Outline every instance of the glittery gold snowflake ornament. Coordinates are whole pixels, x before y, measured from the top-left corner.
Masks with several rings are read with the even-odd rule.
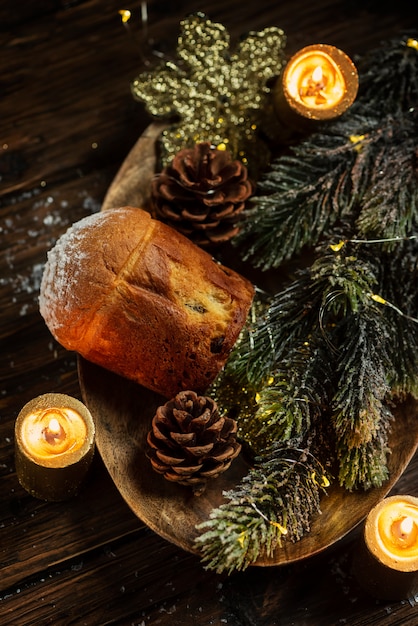
[[[237,47],[236,53],[231,55],[229,34],[222,24],[212,22],[203,13],[197,13],[182,21],[177,49],[178,63],[168,61],[152,71],[141,74],[132,82],[132,91],[135,98],[144,102],[150,114],[161,119],[178,120],[163,132],[161,140],[162,161],[165,165],[180,148],[191,147],[196,143],[208,141],[220,149],[227,149],[237,158],[247,161],[250,142],[254,143],[260,115],[269,92],[268,80],[281,73],[284,62],[285,35],[281,29],[272,27],[259,32],[251,32]]]

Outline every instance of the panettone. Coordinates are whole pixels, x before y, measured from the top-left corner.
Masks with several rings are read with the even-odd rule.
[[[76,351],[88,360],[135,381],[170,398],[186,388],[203,393],[223,366],[245,322],[253,296],[253,287],[247,279],[218,263],[207,253],[172,228],[153,218],[145,211],[137,208],[123,207],[94,214],[75,223],[59,240],[49,254],[42,280],[40,294],[40,311],[53,336],[67,349]]]

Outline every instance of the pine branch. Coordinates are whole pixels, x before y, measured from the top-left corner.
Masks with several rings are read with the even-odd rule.
[[[387,422],[391,415],[386,403],[390,393],[389,381],[392,367],[388,357],[388,343],[390,339],[386,319],[372,302],[369,307],[364,307],[360,313],[350,316],[341,331],[344,337],[339,347],[337,372],[338,380],[338,387],[331,403],[336,439],[337,456],[340,468],[339,477],[341,485],[348,489],[362,487],[379,486],[387,476]]]
[[[390,383],[393,395],[403,398],[408,394],[418,398],[418,294],[416,286],[418,282],[418,240],[409,240],[404,242],[398,242],[392,253],[381,255],[382,273],[380,292],[388,304],[384,308],[384,313],[391,326],[390,331],[391,339],[390,358],[392,365],[392,376]]]
[[[329,164],[329,153],[325,148],[324,153],[303,160],[297,155],[280,157],[271,163],[271,167],[264,180],[259,183],[258,195],[254,197],[246,211],[241,231],[234,241],[237,245],[244,244],[243,260],[251,259],[254,265],[263,269],[274,268],[301,251],[304,246],[316,244],[326,228],[337,220],[340,214],[340,207],[352,202],[354,198],[351,193],[351,184],[347,169],[346,161],[347,155],[342,151],[340,158]],[[347,140],[346,151],[351,158],[353,167],[357,155]]]
[[[299,272],[296,279],[282,291],[272,297],[271,304],[265,315],[261,316],[232,353],[226,367],[227,373],[244,384],[248,383],[258,388],[265,383],[274,371],[279,371],[281,362],[285,359],[290,359],[289,354],[293,349],[300,350],[305,343],[309,343],[312,336],[322,333],[328,348],[325,320],[329,320],[328,324],[331,329],[339,317],[344,316],[347,311],[356,311],[361,301],[368,298],[377,279],[373,265],[351,254],[351,249],[346,245],[340,253],[335,253],[329,248],[316,260],[310,268]]]
[[[397,118],[390,117],[382,126],[382,131],[374,145],[375,164],[371,169],[370,182],[367,190],[362,199],[361,206],[361,211],[356,223],[360,236],[371,238],[404,238],[418,223],[418,113],[416,109],[409,113]],[[386,247],[393,248],[394,244],[389,242]]]
[[[418,275],[417,242],[412,240],[397,243],[396,252],[381,252],[377,254],[380,270],[377,294],[368,292],[371,299],[369,306],[366,301],[357,314],[349,316],[339,332],[343,338],[339,345],[338,368],[338,388],[331,405],[334,412],[333,419],[336,435],[336,450],[340,468],[339,477],[340,483],[347,489],[378,487],[387,477],[388,436],[390,423],[393,418],[389,405],[394,396],[410,393],[417,397],[418,385],[418,320],[416,316],[418,309],[418,295],[416,289]],[[382,250],[385,244],[363,244],[360,249]]]
[[[386,409],[381,419],[379,429],[371,441],[362,445],[350,448],[342,447],[337,449],[337,453],[339,461],[339,472],[338,477],[340,484],[344,486],[347,490],[353,490],[361,487],[366,490],[370,488],[382,485],[384,481],[388,479],[387,457],[390,452],[388,444],[388,433],[390,422],[390,412]]]
[[[309,429],[320,419],[329,398],[332,376],[328,351],[324,352],[322,345],[317,346],[313,338],[309,342],[304,342],[293,349],[283,361],[276,365],[276,369],[272,374],[272,380],[260,389],[257,398],[257,410],[253,419],[260,424],[259,434],[269,436],[270,440],[285,441],[308,433]]]
[[[225,371],[237,385],[250,390],[252,418],[259,424],[259,432],[275,443],[233,491],[226,493],[227,502],[213,511],[209,519],[199,527],[204,532],[197,540],[207,567],[219,572],[245,568],[263,555],[268,557],[284,540],[297,541],[309,530],[311,517],[319,511],[321,494],[328,479],[319,459],[337,463],[339,484],[349,490],[380,486],[388,476],[389,433],[393,418],[390,407],[395,396],[411,393],[418,398],[418,242],[414,239],[418,234],[418,110],[418,45],[405,39],[388,43],[364,58],[360,65],[360,94],[355,104],[339,120],[319,126],[318,131],[292,148],[291,154],[275,158],[247,212],[240,235],[234,241],[241,246],[245,258],[264,270],[277,267],[309,246],[316,259],[309,268],[297,272],[295,280],[273,296],[267,310],[251,322],[230,357]]]
[[[277,363],[284,358],[287,349],[295,343],[300,344],[310,332],[315,323],[318,307],[320,306],[321,290],[317,285],[313,285],[308,272],[300,271],[298,279],[291,284],[276,296],[272,298],[271,303],[265,314],[259,317],[233,351],[226,366],[226,371],[228,375],[244,384],[248,384],[258,389],[269,378]]]
[[[281,546],[282,540],[297,541],[310,529],[310,522],[312,515],[320,511],[320,495],[330,483],[321,463],[309,451],[296,447],[275,445],[265,456],[258,459],[255,466],[242,480],[235,489],[224,494],[229,501],[212,511],[208,520],[199,525],[198,530],[206,531],[196,539],[196,544],[202,554],[202,559],[208,569],[214,570],[218,573],[242,570],[262,556],[270,557],[277,547]]]
[[[418,32],[412,32],[401,37],[387,41],[382,45],[364,55],[356,64],[359,72],[360,83],[358,99],[366,106],[372,110],[377,110],[385,113],[394,113],[398,111],[406,112],[417,105],[418,97],[418,48],[414,43],[418,38]]]
[[[344,445],[351,448],[371,441],[378,431],[384,403],[390,391],[388,383],[388,370],[390,366],[387,353],[387,338],[384,318],[379,320],[371,315],[371,311],[363,311],[359,314],[350,316],[343,328],[344,339],[339,347],[337,366],[337,373],[339,382],[337,391],[332,400],[333,419],[338,445]]]
[[[237,245],[244,244],[242,253],[245,260],[251,259],[255,266],[264,270],[278,266],[284,261],[301,252],[303,247],[316,245],[325,233],[330,233],[340,219],[349,217],[353,224],[357,216],[358,206],[369,187],[375,159],[376,144],[382,144],[382,133],[392,131],[382,128],[382,119],[351,112],[341,119],[322,127],[321,131],[306,139],[293,149],[293,155],[279,156],[271,164],[270,169],[258,186],[258,194],[254,197],[245,213],[245,219],[240,233],[234,241]]]
[[[390,416],[385,402],[390,396],[390,383],[395,377],[393,353],[398,347],[402,334],[395,332],[393,324],[375,293],[385,281],[382,270],[375,258],[376,246],[345,242],[338,251],[328,249],[287,289],[273,298],[268,317],[251,333],[252,348],[241,343],[228,366],[229,373],[251,374],[252,380],[261,381],[254,418],[260,426],[260,433],[282,442],[297,436],[306,435],[312,425],[318,423],[326,406],[332,407],[338,457],[356,459],[356,467],[342,468],[340,478],[347,489],[377,485],[386,475],[386,460],[382,451],[386,449],[387,441],[381,437],[388,430],[381,425]],[[375,451],[374,467],[369,476],[362,464],[367,459],[364,450]],[[306,294],[314,295],[307,308]],[[246,383],[245,375],[240,382]],[[267,381],[267,372],[272,379]],[[399,315],[395,319],[399,324]]]

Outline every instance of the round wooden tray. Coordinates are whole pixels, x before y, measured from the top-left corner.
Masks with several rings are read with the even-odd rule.
[[[211,510],[224,502],[223,492],[233,488],[249,468],[242,454],[232,464],[229,470],[209,484],[203,496],[195,497],[189,489],[169,482],[153,470],[145,454],[146,438],[156,407],[165,402],[164,398],[132,382],[79,358],[79,377],[82,397],[95,419],[97,447],[116,486],[131,509],[140,519],[161,536],[188,551],[197,553],[194,541],[198,533],[195,526],[208,518]],[[271,558],[259,559],[255,564],[264,566],[284,564],[299,560],[320,552],[343,537],[364,519],[372,507],[388,493],[408,465],[418,445],[418,402],[409,400],[396,407],[394,421],[389,443],[392,451],[388,462],[390,478],[381,488],[367,491],[349,492],[334,484],[321,499],[321,514],[313,518],[310,532],[296,543],[284,542]],[[156,166],[155,144],[163,126],[153,123],[140,138],[127,157],[109,189],[102,210],[128,205],[146,208],[149,198],[149,185]]]

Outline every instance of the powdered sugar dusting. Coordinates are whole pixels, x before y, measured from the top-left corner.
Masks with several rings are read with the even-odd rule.
[[[91,254],[89,247],[85,244],[91,229],[103,214],[92,214],[73,224],[57,242],[54,248],[48,252],[47,261],[42,279],[39,302],[41,314],[52,332],[56,330],[63,325],[63,319],[70,315],[77,303],[77,290],[73,288],[78,282],[85,270],[86,264],[88,265]]]
[[[69,336],[77,343],[81,337],[79,335],[87,330],[89,319],[93,318],[103,296],[103,280],[108,281],[109,271],[106,247],[109,242],[109,229],[100,230],[111,220],[113,232],[117,230],[116,223],[119,217],[124,220],[124,211],[116,209],[112,211],[92,214],[74,223],[58,241],[53,249],[49,251],[41,285],[39,303],[40,312],[51,332],[57,337],[61,328],[64,336],[70,341]],[[103,278],[103,267],[105,267],[106,278]],[[66,345],[71,350],[77,347]]]

